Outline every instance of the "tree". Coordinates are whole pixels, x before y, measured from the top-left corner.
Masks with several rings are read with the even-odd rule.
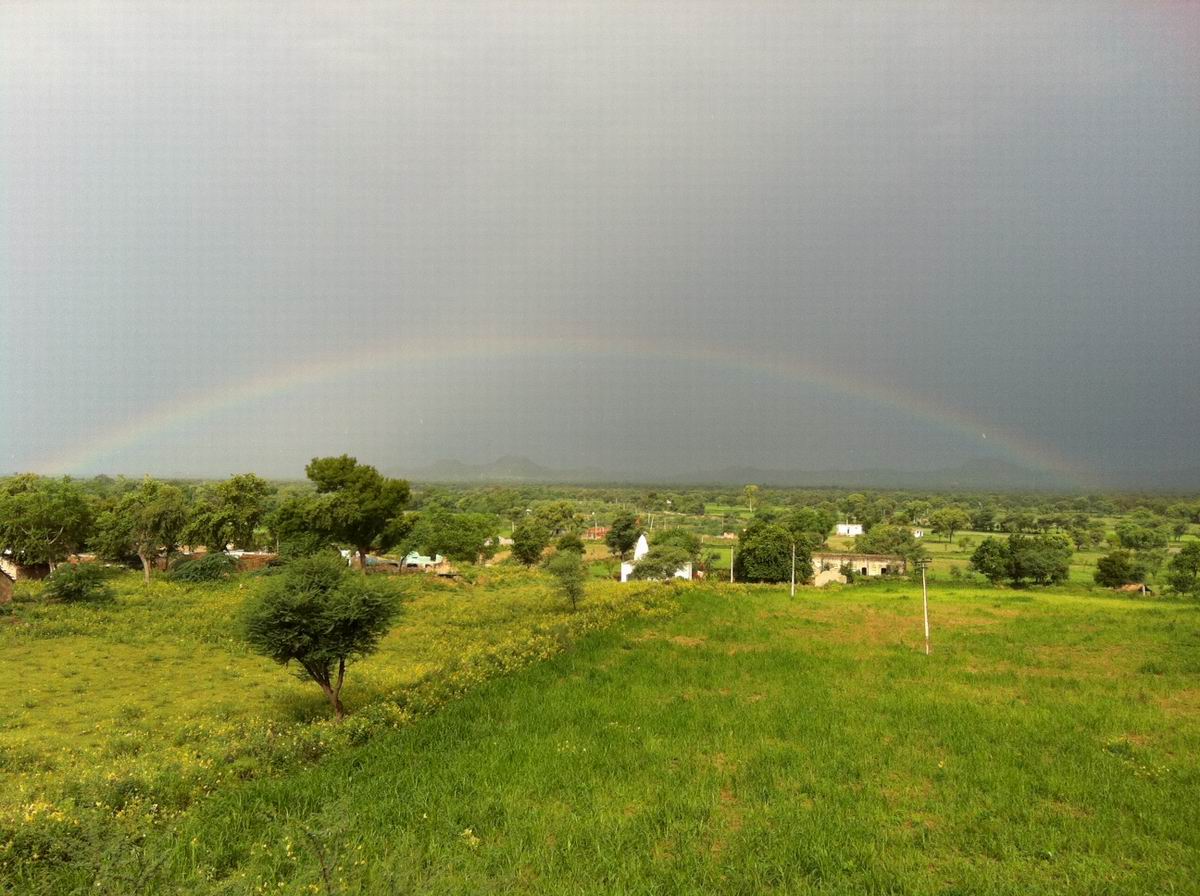
[[[258,595],[248,599],[242,614],[242,631],[252,649],[286,667],[295,661],[299,668],[298,676],[316,682],[327,698],[338,722],[346,716],[340,697],[348,664],[374,652],[400,612],[397,595],[362,577],[352,574],[339,558],[329,553],[290,561],[280,575],[270,576]]]
[[[371,549],[386,550],[394,545],[383,543],[395,537],[397,519],[409,498],[408,481],[384,477],[372,466],[360,463],[354,458],[344,454],[337,457],[314,458],[306,467],[306,475],[314,484],[321,498],[316,519],[333,539],[349,545],[358,555],[362,571],[366,573],[366,555]]]
[[[550,531],[537,519],[528,518],[523,520],[515,526],[512,536],[512,556],[517,560],[527,566],[531,566],[540,561],[542,554],[550,540]]]
[[[754,514],[754,503],[759,494],[760,490],[759,486],[755,484],[747,484],[742,491],[745,497],[751,514]]]
[[[1058,535],[1032,535],[1012,534],[1006,542],[992,537],[985,538],[973,554],[971,560],[971,566],[995,584],[1006,579],[1015,587],[1021,587],[1026,581],[1036,584],[1054,584],[1067,580],[1072,551],[1070,543],[1065,537]]]
[[[994,585],[1006,580],[1009,575],[1009,556],[1003,541],[988,535],[979,545],[972,554],[970,562],[971,567],[983,575]]]
[[[78,485],[68,478],[52,479],[31,475],[22,475],[5,480],[0,487],[0,550],[8,550],[19,563],[27,565],[47,564],[51,570],[81,548],[90,533],[93,522],[91,508],[85,495]]]
[[[493,555],[496,549],[492,537],[499,527],[499,520],[491,515],[476,513],[453,513],[441,508],[435,508],[419,514],[408,541],[430,556],[441,554],[456,562],[476,563]]]
[[[1115,526],[1115,533],[1121,547],[1131,550],[1144,551],[1167,547],[1169,540],[1165,531],[1155,525],[1148,525],[1132,520],[1125,520]]]
[[[793,537],[783,526],[753,520],[740,535],[733,562],[735,577],[741,581],[756,582],[781,582],[790,580]],[[799,555],[797,561],[797,572],[804,575],[805,581],[811,569],[811,559],[802,566]]]
[[[823,543],[828,536],[833,531],[837,521],[836,514],[827,510],[809,507],[800,507],[789,512],[779,522],[792,533],[798,536],[805,533],[819,536],[818,545]]]
[[[575,611],[584,594],[587,571],[580,554],[573,551],[558,551],[547,563],[546,568],[557,580],[560,591],[569,600],[572,611]]]
[[[583,556],[585,549],[583,542],[577,534],[570,532],[566,532],[558,538],[555,544],[555,550],[559,552],[573,552]]]
[[[1103,587],[1116,588],[1126,584],[1145,581],[1146,570],[1136,562],[1136,558],[1130,551],[1123,549],[1117,549],[1102,557],[1097,562],[1097,567],[1093,577],[1095,582]]]
[[[1169,588],[1176,593],[1200,597],[1200,541],[1190,541],[1182,547],[1178,554],[1173,557],[1168,565],[1166,579]]]
[[[542,523],[550,532],[553,538],[569,532],[576,533],[582,528],[582,523],[571,502],[563,500],[559,500],[536,506],[532,516]]]
[[[659,544],[651,547],[646,555],[635,564],[630,577],[636,580],[672,580],[677,571],[693,560],[686,550],[672,544]]]
[[[640,529],[636,516],[629,512],[621,512],[615,516],[605,537],[605,542],[611,552],[620,558],[625,559],[634,547],[640,535]]]
[[[150,581],[152,567],[159,557],[174,551],[187,521],[185,496],[178,487],[147,477],[137,488],[123,495],[112,510],[102,514],[98,521],[97,541],[100,552],[107,557],[122,558],[134,553],[142,563],[146,583]]]
[[[970,524],[970,518],[966,512],[959,507],[947,506],[932,512],[929,516],[930,523],[934,531],[947,536],[947,542],[952,544],[955,531],[967,528]]]
[[[190,543],[203,543],[211,550],[223,551],[229,543],[244,549],[252,548],[256,529],[266,515],[266,502],[271,490],[267,481],[255,475],[248,473],[234,476],[212,487],[193,511],[191,519],[182,537]]]
[[[673,548],[683,555],[683,563],[699,561],[701,550],[701,540],[698,535],[680,526],[655,531],[651,536],[650,540],[651,550],[655,547]]]
[[[266,516],[266,525],[280,555],[286,558],[308,556],[331,547],[332,538],[329,532],[330,525],[325,513],[325,505],[316,494],[289,494]]]
[[[896,555],[903,557],[910,563],[924,555],[924,549],[907,526],[891,525],[877,525],[864,534],[856,537],[855,548],[858,552],[871,554]]]

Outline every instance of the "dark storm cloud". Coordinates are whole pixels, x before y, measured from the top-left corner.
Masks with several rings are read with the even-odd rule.
[[[542,333],[569,332],[618,346],[629,333],[668,346],[717,343],[725,356],[786,355],[909,392],[1097,469],[1193,465],[1200,424],[1194,393],[1196,333],[1200,333],[1200,125],[1195,12],[1185,5],[813,4],[236,4],[7,4],[1,10],[4,343],[0,467],[38,468],[181,398],[380,343],[477,343],[474,359],[409,366],[284,393],[144,434],[85,465],[90,469],[296,472],[312,452],[348,449],[392,468],[517,452],[554,465],[673,471],[735,463],[796,467],[935,466],[994,451],[983,438],[796,380],[764,380],[732,364],[680,365],[670,354],[495,357],[495,347]]]

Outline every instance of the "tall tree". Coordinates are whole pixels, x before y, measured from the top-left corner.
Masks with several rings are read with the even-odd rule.
[[[512,536],[512,556],[517,560],[527,566],[531,566],[540,561],[543,552],[549,543],[550,539],[550,530],[537,519],[528,518],[523,520],[515,526]]]
[[[955,531],[967,528],[970,524],[970,517],[963,509],[953,506],[948,506],[939,509],[929,514],[929,521],[934,531],[947,537],[947,542],[952,544]]]
[[[239,474],[215,485],[203,496],[194,509],[183,537],[190,542],[204,543],[211,550],[224,550],[229,543],[246,550],[253,547],[255,530],[264,518],[271,487],[265,480],[253,474]]]
[[[187,521],[185,495],[178,487],[147,477],[137,488],[123,495],[112,510],[101,515],[97,533],[103,554],[113,558],[135,553],[142,564],[145,580],[149,582],[153,565],[159,557],[174,550]]]
[[[81,548],[90,533],[93,519],[88,499],[80,487],[68,478],[54,479],[22,474],[4,481],[0,486],[0,550],[9,550],[21,564],[48,564],[52,572],[56,565]]]
[[[733,562],[735,576],[741,581],[756,582],[783,582],[789,580],[791,573],[793,536],[782,526],[753,520],[740,535]],[[798,547],[796,563],[798,581],[805,581],[811,576],[811,558],[806,554],[801,554]]]
[[[640,530],[636,516],[629,512],[621,512],[614,517],[605,538],[605,542],[611,553],[624,560],[636,544],[640,534]]]
[[[314,458],[306,467],[306,475],[315,485],[320,499],[314,521],[324,526],[331,538],[348,545],[357,553],[364,575],[367,567],[366,556],[373,549],[385,550],[393,545],[382,543],[397,532],[396,520],[410,497],[408,481],[383,477],[375,467],[360,463],[354,458],[344,454],[336,457]]]

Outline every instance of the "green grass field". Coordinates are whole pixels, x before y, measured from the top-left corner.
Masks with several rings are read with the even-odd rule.
[[[449,586],[408,579],[407,615],[382,652],[353,671],[352,718],[341,730],[319,721],[319,695],[228,641],[223,620],[239,597],[237,585],[188,590],[123,582],[120,602],[101,611],[20,604],[24,623],[0,629],[0,670],[24,692],[9,705],[0,739],[6,768],[3,882],[12,893],[938,893],[1190,893],[1200,891],[1200,609],[1191,603],[1122,599],[1077,587],[1024,592],[936,583],[930,594],[935,652],[923,655],[919,588],[901,581],[802,593],[792,601],[780,587],[591,585],[587,622],[564,613],[538,574],[498,572],[481,584]],[[165,783],[187,773],[194,787],[174,804]],[[176,750],[197,752],[212,767],[189,774]],[[263,727],[312,751],[262,740]],[[110,774],[128,798],[107,800]]]

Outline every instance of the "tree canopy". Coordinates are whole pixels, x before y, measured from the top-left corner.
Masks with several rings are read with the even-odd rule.
[[[330,703],[336,719],[341,720],[346,715],[340,697],[348,664],[375,651],[400,612],[398,596],[373,580],[352,574],[343,561],[330,553],[292,560],[281,573],[267,578],[261,592],[247,601],[242,611],[242,629],[250,648],[282,665],[298,664],[300,677],[316,682]]]

